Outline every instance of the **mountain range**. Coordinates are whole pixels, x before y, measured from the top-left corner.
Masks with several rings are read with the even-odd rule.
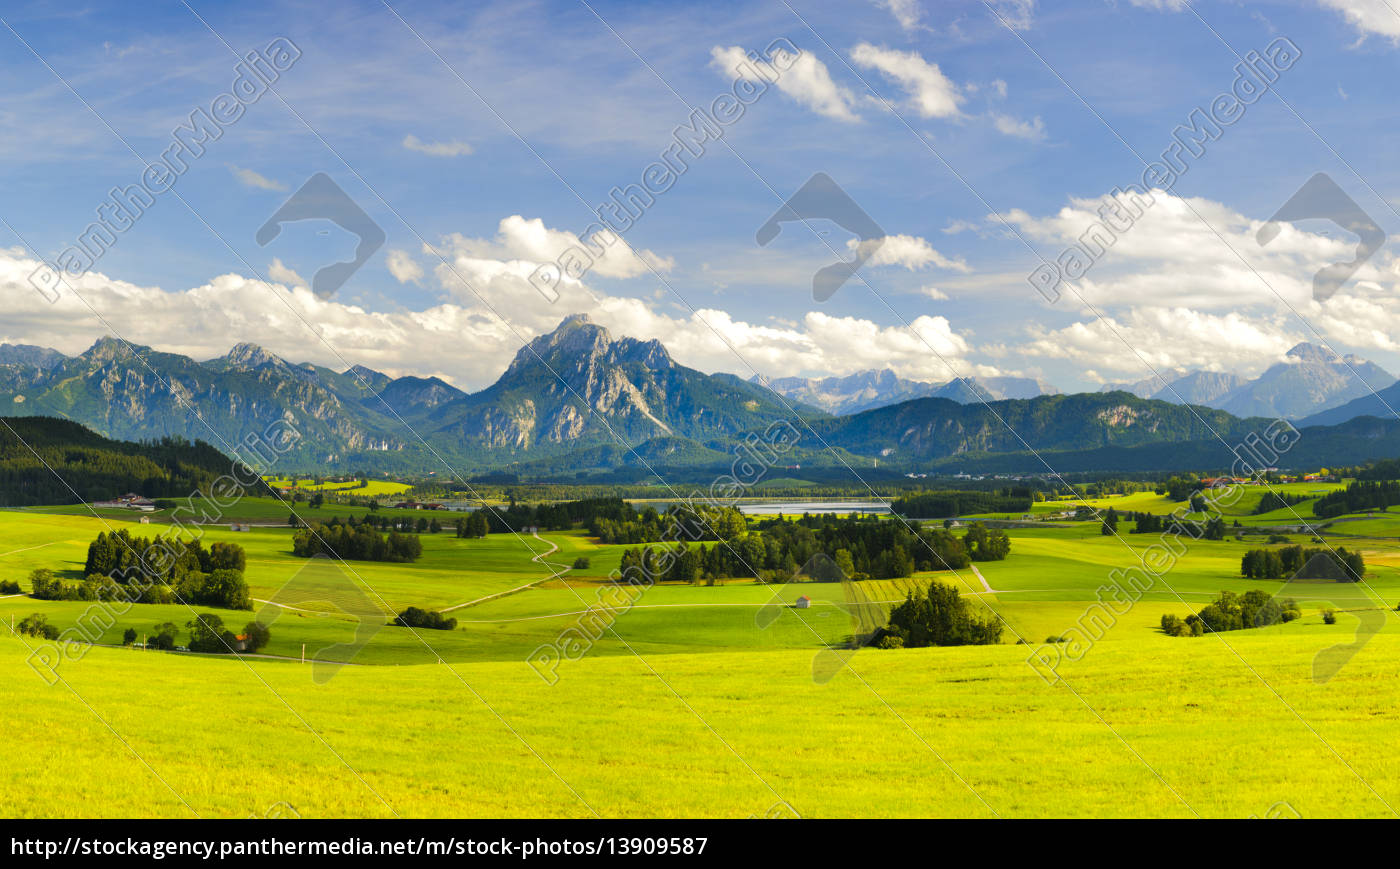
[[[749,380],[764,385],[783,396],[833,414],[852,414],[913,399],[929,397],[944,398],[963,403],[1033,397],[1059,393],[1055,387],[1036,379],[1019,377],[956,378],[943,384],[904,379],[888,369],[872,369],[844,376],[835,376],[816,379],[796,377],[765,379],[756,375]]]
[[[572,315],[519,351],[496,382],[480,392],[467,393],[436,377],[393,377],[359,365],[343,371],[285,360],[253,344],[239,344],[222,357],[201,361],[105,337],[75,357],[36,347],[0,345],[0,416],[60,416],[122,441],[174,436],[206,442],[227,453],[250,434],[288,423],[302,435],[282,469],[411,472],[454,472],[564,479],[711,479],[727,470],[741,441],[782,420],[794,428],[797,443],[774,476],[871,475],[985,469],[1044,473],[1047,463],[1059,470],[1168,470],[1186,467],[1229,467],[1227,446],[1269,428],[1279,407],[1293,418],[1335,428],[1305,431],[1308,452],[1334,464],[1400,452],[1400,421],[1393,413],[1365,423],[1353,416],[1379,412],[1340,377],[1356,368],[1400,409],[1400,384],[1371,363],[1302,345],[1254,381],[1205,372],[1183,373],[1170,386],[1193,407],[1162,399],[1166,383],[1145,398],[1142,389],[1061,395],[1034,379],[980,378],[933,384],[899,378],[887,371],[813,380],[786,378],[763,385],[726,374],[709,374],[678,364],[660,342],[615,337],[583,315]]]
[[[1396,378],[1374,363],[1353,355],[1342,357],[1324,347],[1304,342],[1290,348],[1283,360],[1271,366],[1257,378],[1246,379],[1235,374],[1203,371],[1173,372],[1170,379],[1155,377],[1131,383],[1106,384],[1100,391],[1126,391],[1138,396],[1178,403],[1196,404],[1224,410],[1238,417],[1261,416],[1294,420],[1308,420],[1328,409],[1341,407],[1355,400],[1363,400],[1396,383]],[[1352,413],[1328,417],[1334,424],[1364,414]]]

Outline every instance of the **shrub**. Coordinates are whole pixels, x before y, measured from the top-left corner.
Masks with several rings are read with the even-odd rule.
[[[415,607],[409,607],[395,618],[391,625],[412,628],[422,628],[438,630],[454,630],[458,621],[454,618],[444,618],[441,613],[434,611],[428,611]]]
[[[1337,620],[1336,610],[1330,607],[1322,609],[1322,618],[1324,623],[1330,625],[1335,624]]]
[[[247,624],[243,629],[244,651],[249,652],[257,652],[266,646],[270,640],[270,629],[257,620]]]
[[[590,567],[591,563],[589,557],[579,557],[573,562],[572,569],[586,569]]]
[[[17,629],[20,634],[51,641],[57,640],[60,634],[57,628],[48,624],[47,616],[41,613],[34,613],[19,622]]]

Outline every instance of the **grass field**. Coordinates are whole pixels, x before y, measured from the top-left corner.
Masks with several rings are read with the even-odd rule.
[[[802,583],[773,587],[738,578],[707,586],[655,586],[622,605],[605,581],[625,547],[600,545],[580,531],[461,540],[450,533],[421,535],[425,555],[415,564],[314,563],[290,553],[291,529],[271,523],[243,533],[211,524],[203,538],[243,545],[258,617],[272,624],[267,656],[239,659],[118,648],[124,629],[187,622],[204,607],[136,605],[114,615],[94,646],[71,647],[52,686],[26,663],[35,641],[0,629],[0,719],[12,736],[0,774],[0,797],[7,815],[243,817],[284,801],[303,816],[762,816],[782,801],[802,816],[1261,816],[1283,801],[1302,815],[1390,816],[1400,804],[1400,760],[1394,760],[1400,616],[1400,517],[1362,515],[1328,526],[1329,542],[1366,553],[1365,592],[1329,626],[1311,601],[1300,620],[1276,627],[1194,638],[1169,638],[1157,628],[1162,614],[1187,615],[1223,590],[1277,589],[1280,583],[1239,578],[1240,557],[1264,539],[1196,541],[1142,597],[1083,640],[1087,614],[1116,572],[1136,564],[1158,535],[1103,536],[1096,523],[1051,523],[1012,530],[1012,555],[966,570],[860,583],[864,598],[889,607],[918,585],[946,581],[1004,624],[1003,646],[859,651],[833,676],[826,644],[842,642],[852,629],[840,584]],[[0,511],[0,579],[21,581],[38,566],[78,579],[89,540],[110,526],[157,534],[125,512],[99,517],[65,510]],[[59,628],[91,623],[91,604],[0,597],[4,624],[41,611]],[[1358,635],[1359,615],[1385,609],[1384,623],[1329,682],[1312,680],[1313,657]],[[452,610],[455,631],[414,631],[385,624],[405,606]],[[1080,643],[1042,648],[1039,667],[1026,661],[1046,638],[1078,631]],[[576,655],[562,639],[611,626]],[[1058,657],[1058,685],[1043,679],[1045,655]],[[216,610],[235,629],[256,613]],[[790,606],[802,593],[813,599],[810,610]]]
[[[268,484],[276,488],[295,488],[310,492],[341,492],[370,497],[402,494],[412,488],[411,484],[380,480],[366,480],[364,486],[357,480],[340,482],[326,481],[319,484],[309,479],[299,479],[293,482],[290,478],[266,478]]]

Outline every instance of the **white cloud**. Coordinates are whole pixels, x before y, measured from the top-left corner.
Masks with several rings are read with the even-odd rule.
[[[231,164],[226,164],[230,171],[241,184],[250,187],[274,191],[284,191],[288,189],[284,184],[262,175],[256,171]]]
[[[1028,30],[1032,27],[1035,8],[1035,0],[994,0],[993,5],[1002,20],[1013,29],[1023,31]]]
[[[854,110],[855,98],[847,88],[836,83],[825,65],[808,51],[801,51],[785,70],[780,72],[768,64],[751,60],[740,46],[721,47],[716,45],[711,51],[711,65],[726,77],[739,77],[752,82],[776,81],[776,87],[795,102],[824,116],[850,123],[858,122],[860,118]]]
[[[1400,17],[1397,13],[1393,0],[1318,0],[1320,5],[1342,13],[1350,24],[1362,33],[1363,37],[1367,34],[1383,35],[1393,41],[1400,40]]]
[[[1025,355],[1068,360],[1123,373],[1125,379],[1150,377],[1154,368],[1160,372],[1191,369],[1232,371],[1252,376],[1281,359],[1288,349],[1305,339],[1300,327],[1280,315],[1256,317],[1234,312],[1215,314],[1182,307],[1139,307],[1119,316],[1085,320],[1053,331],[1032,326],[1029,341],[1020,348]]]
[[[886,266],[901,266],[911,271],[930,265],[964,273],[973,271],[964,261],[947,257],[937,251],[924,238],[901,234],[864,242],[853,239],[847,240],[847,248],[854,253],[859,249],[874,250],[865,265],[873,267]]]
[[[959,113],[959,105],[963,98],[957,86],[943,74],[937,65],[928,62],[917,52],[882,48],[861,42],[851,51],[851,57],[857,65],[878,70],[884,77],[900,85],[910,97],[910,105],[924,118],[956,117]]]
[[[1247,217],[1215,201],[1195,197],[1185,198],[1154,189],[1151,204],[1137,207],[1140,216],[1123,231],[1095,236],[1108,243],[1083,244],[1079,240],[1093,227],[1103,228],[1110,206],[1117,204],[1120,216],[1134,210],[1130,194],[1098,199],[1074,198],[1056,213],[1038,218],[1016,209],[1000,216],[1026,236],[1047,260],[1054,262],[1072,246],[1095,249],[1099,256],[1085,276],[1073,284],[1086,301],[1096,305],[1120,306],[1173,304],[1206,310],[1237,310],[1254,305],[1279,306],[1281,298],[1295,308],[1312,302],[1312,275],[1328,264],[1352,259],[1356,245],[1341,233],[1336,237],[1308,233],[1288,223],[1268,246],[1259,245],[1256,234],[1265,221]],[[1378,258],[1358,269],[1353,281],[1383,280]],[[1068,304],[1075,304],[1073,293],[1066,293]]]
[[[895,19],[905,32],[913,32],[919,29],[923,11],[917,0],[876,0],[876,5],[888,11]]]
[[[470,155],[474,150],[471,145],[455,140],[447,142],[424,142],[414,135],[409,134],[402,140],[402,146],[409,150],[435,157],[454,157]]]
[[[395,279],[402,284],[411,282],[418,283],[424,275],[423,267],[406,251],[395,249],[391,249],[386,252],[386,266]]]
[[[935,301],[949,301],[949,296],[938,288],[933,286],[927,286],[919,290],[919,293]]]
[[[500,221],[496,237],[490,240],[466,237],[459,234],[448,236],[446,241],[450,250],[469,259],[529,262],[531,271],[541,263],[553,262],[567,249],[584,247],[584,241],[572,232],[547,228],[539,218],[527,219],[519,215],[513,215]],[[587,239],[594,254],[590,273],[601,277],[632,278],[651,273],[652,269],[665,273],[674,267],[674,260],[645,249],[635,250],[614,232],[604,229]]]
[[[310,285],[304,278],[291,268],[285,266],[279,258],[274,258],[268,268],[268,276],[273,280],[291,286],[306,288]]]
[[[996,129],[1006,135],[1037,142],[1045,140],[1045,133],[1043,121],[1039,116],[1028,122],[1003,114],[995,114],[993,118]]]
[[[454,300],[417,311],[380,312],[317,297],[304,287],[225,274],[191,289],[171,291],[136,285],[92,271],[71,283],[106,322],[69,291],[51,305],[27,283],[37,263],[16,251],[0,251],[0,303],[8,313],[0,327],[0,341],[32,343],[76,354],[113,330],[125,340],[203,359],[221,355],[238,341],[251,341],[294,362],[308,361],[341,370],[348,364],[363,364],[392,375],[438,375],[465,389],[481,388],[495,381],[525,340],[555,328],[564,315],[581,310],[619,336],[661,339],[681,363],[706,371],[728,371],[736,374],[845,373],[886,366],[909,378],[946,380],[957,374],[994,374],[998,370],[966,361],[972,347],[945,317],[919,317],[910,329],[813,311],[791,320],[765,324],[740,320],[723,311],[711,309],[672,317],[651,300],[607,296],[585,286],[564,287],[556,304],[549,303],[526,282],[534,262],[492,260],[454,251],[444,244],[451,268],[439,264],[435,272]],[[953,372],[930,351],[930,347],[954,363]],[[491,313],[492,307],[510,320],[508,326]],[[745,361],[738,359],[725,343],[733,344]]]

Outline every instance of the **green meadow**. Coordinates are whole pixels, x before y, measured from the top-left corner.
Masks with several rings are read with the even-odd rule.
[[[1267,544],[1245,497],[1225,513],[1257,534],[1179,543],[1171,566],[1136,599],[1105,618],[1100,593],[1164,539],[1154,534],[1103,535],[1095,522],[1045,521],[1011,529],[1010,557],[963,570],[857,583],[862,601],[885,610],[921,584],[947,582],[1005,625],[1000,646],[830,652],[852,633],[848,590],[835,583],[764,584],[748,579],[650,587],[627,599],[606,581],[626,547],[599,544],[581,531],[459,539],[450,532],[421,534],[423,556],[412,564],[313,561],[293,556],[285,507],[247,498],[239,516],[275,520],[233,532],[230,517],[198,529],[205,542],[235,542],[245,548],[254,612],[152,605],[110,606],[18,596],[0,597],[5,626],[38,612],[62,630],[82,623],[99,646],[71,646],[55,669],[30,666],[38,641],[0,629],[0,701],[11,747],[0,777],[5,815],[245,817],[282,801],[304,816],[762,816],[783,802],[801,816],[1247,816],[1268,814],[1281,802],[1303,816],[1391,816],[1400,804],[1400,764],[1391,748],[1399,721],[1400,517],[1359,514],[1326,524],[1325,540],[1365,554],[1367,578],[1329,626],[1319,602],[1303,601],[1303,618],[1275,627],[1188,638],[1167,637],[1159,628],[1161,616],[1196,611],[1223,590],[1279,589],[1281,582],[1240,578],[1242,554]],[[79,580],[88,544],[100,530],[169,531],[169,517],[56,508],[0,511],[0,579],[25,583],[35,567]],[[235,629],[256,617],[270,625],[273,639],[259,655],[238,658],[122,648],[122,632],[185,623],[209,610]],[[408,606],[445,611],[458,621],[454,630],[412,630],[387,624]],[[1359,639],[1352,657],[1325,683],[1312,678],[1317,653]],[[1151,492],[1102,500],[1118,509],[1167,513],[1176,506]],[[1368,611],[1385,617],[1374,637],[1357,631]],[[1046,638],[1068,634],[1079,642],[1042,646]],[[320,515],[349,515],[350,507],[326,505]]]

